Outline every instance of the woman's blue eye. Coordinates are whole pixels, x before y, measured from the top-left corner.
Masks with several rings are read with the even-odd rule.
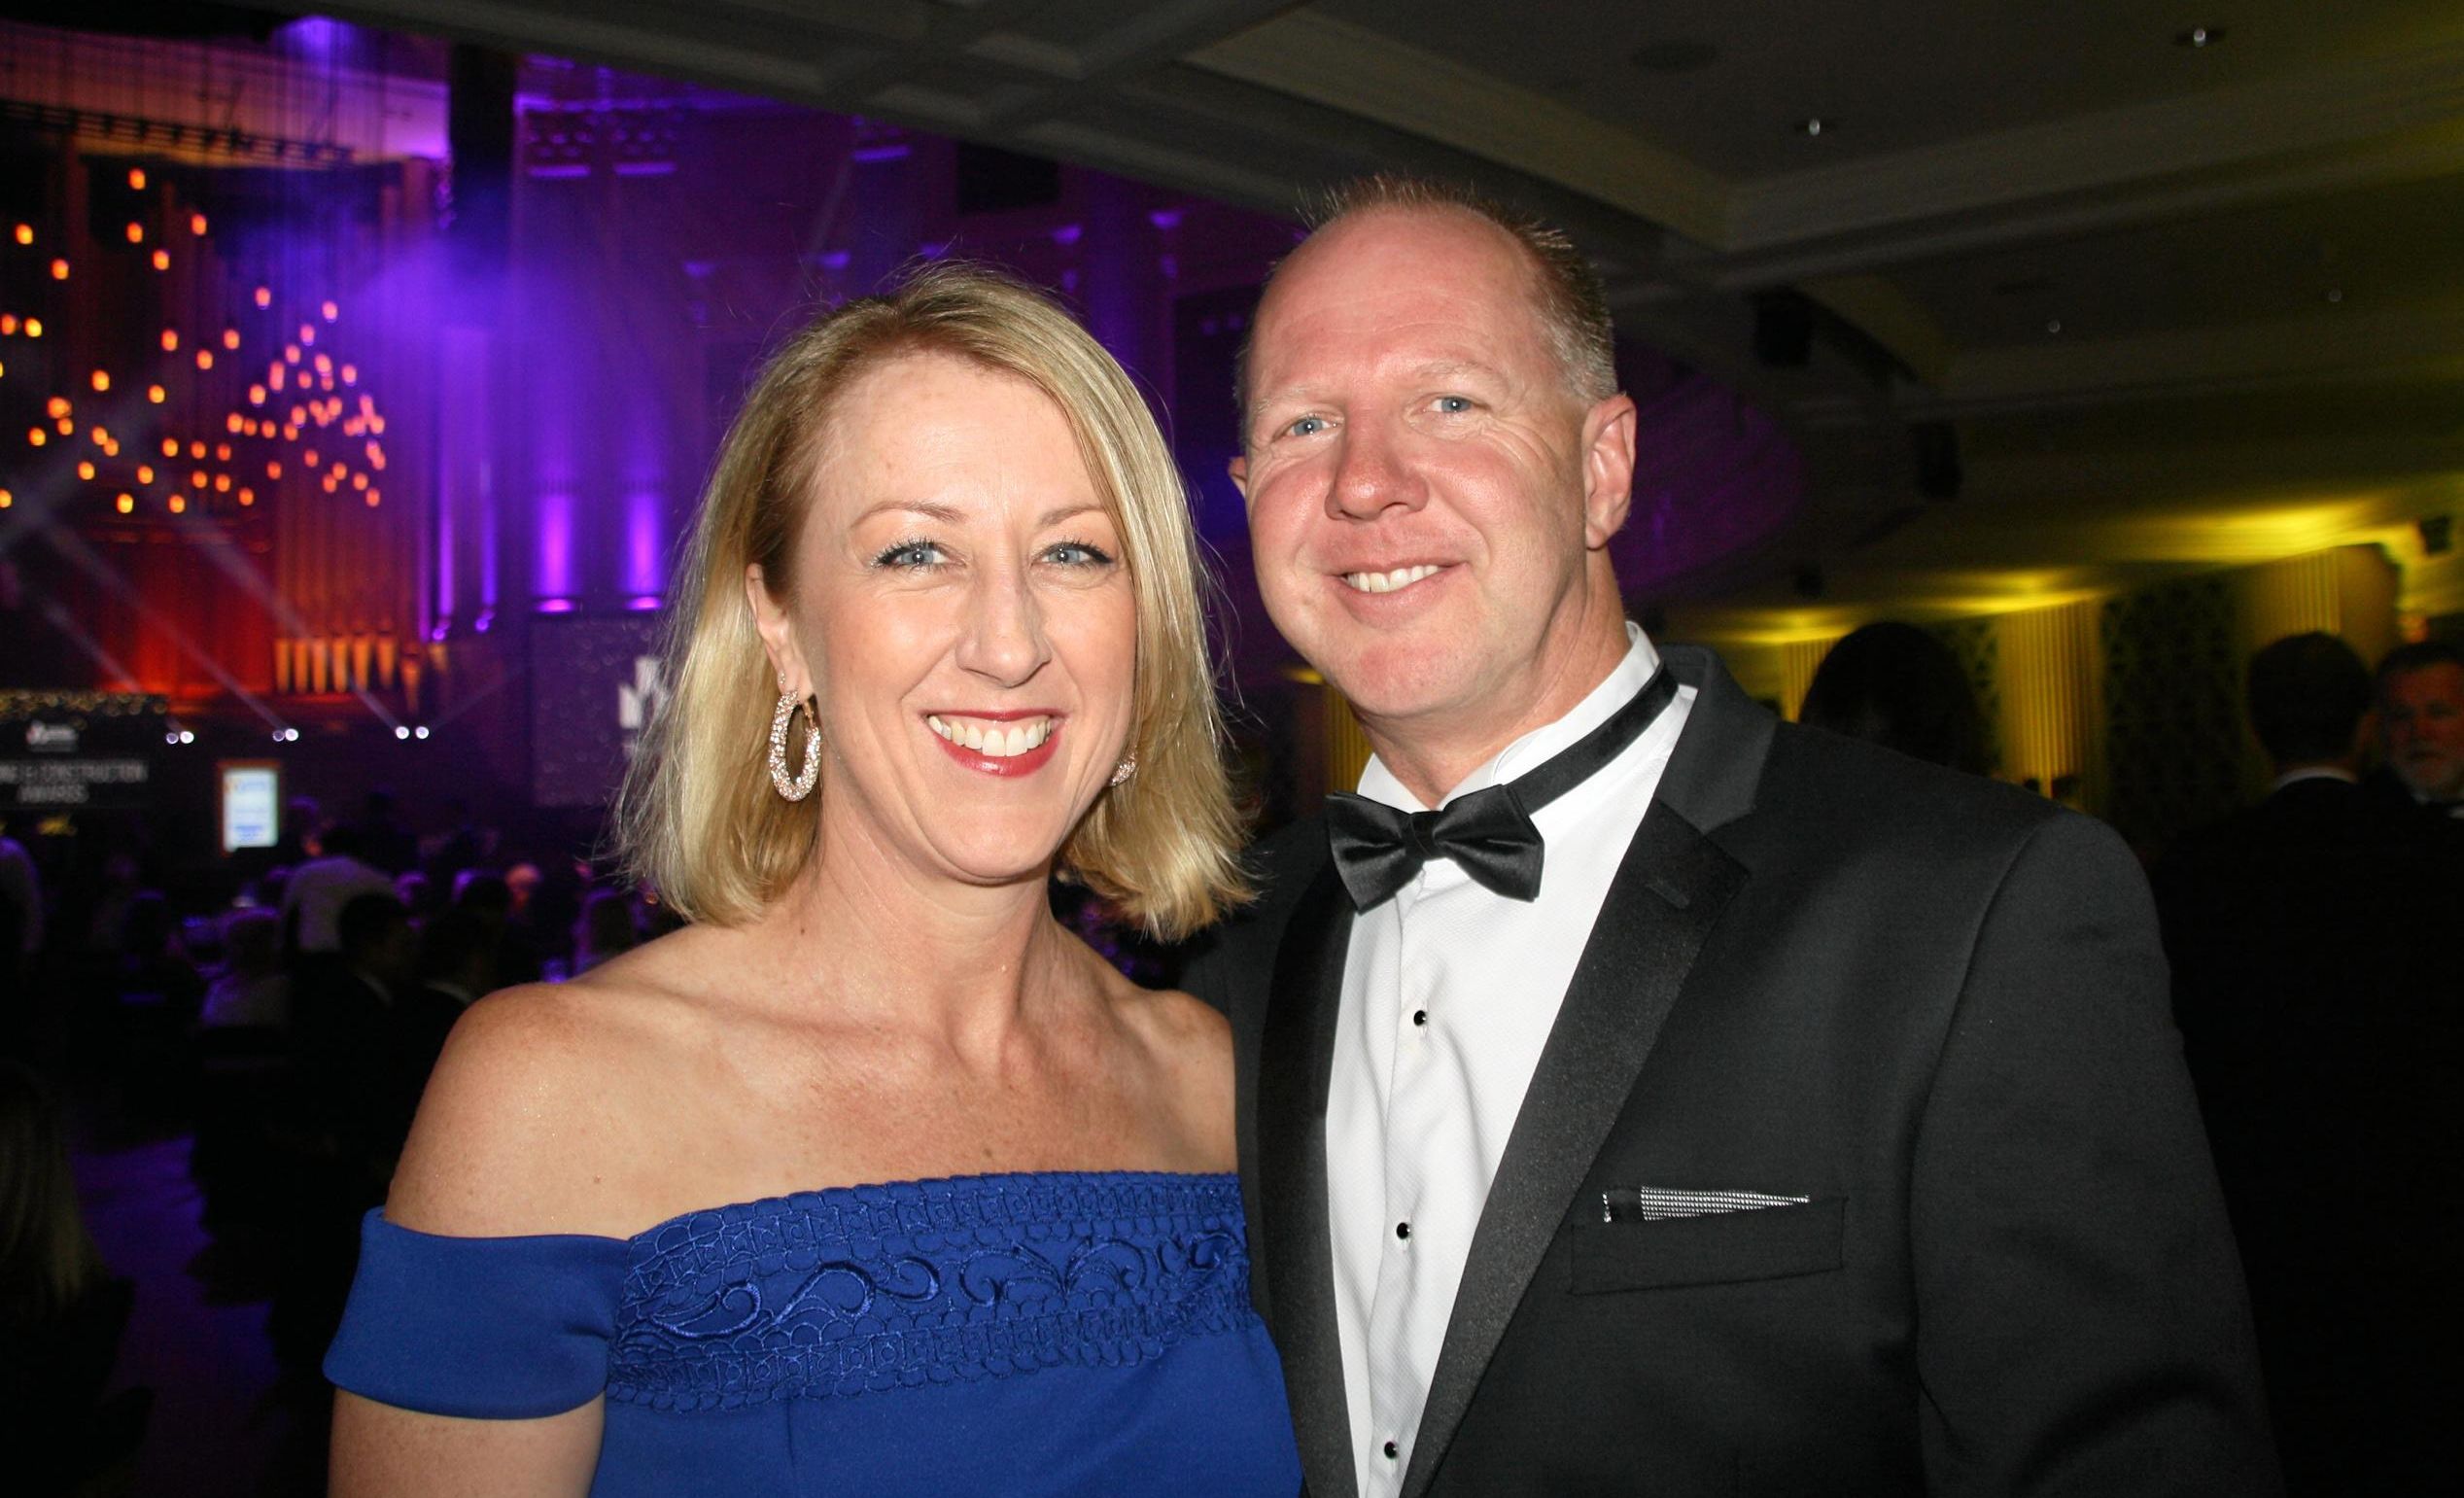
[[[1048,559],[1066,566],[1094,567],[1109,565],[1114,559],[1109,553],[1093,543],[1084,541],[1062,541],[1055,544],[1045,552]]]
[[[940,565],[945,559],[938,545],[927,540],[917,540],[899,542],[885,549],[874,559],[874,566],[897,569],[916,570]]]

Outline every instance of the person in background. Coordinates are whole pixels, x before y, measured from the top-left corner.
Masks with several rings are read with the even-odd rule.
[[[1861,626],[1835,644],[1818,668],[1799,713],[1799,722],[1884,746],[1920,760],[1971,774],[1988,775],[1994,768],[1984,719],[1967,678],[1948,646],[1924,630],[1905,623],[1883,621]]]
[[[274,1036],[288,1029],[291,983],[282,963],[282,925],[279,916],[262,909],[241,909],[227,914],[222,924],[226,962],[206,991],[199,1022],[206,1028],[229,1031],[252,1030]]]
[[[575,923],[572,974],[577,976],[633,948],[641,942],[631,893],[618,888],[603,888],[592,891],[584,901],[580,919]]]
[[[2357,652],[2336,636],[2313,632],[2274,642],[2254,655],[2247,674],[2247,716],[2276,774],[2262,801],[2179,839],[2151,872],[2172,975],[2173,1001],[2245,1268],[2276,1436],[2294,1495],[2428,1492],[2464,1458],[2453,1412],[2464,1405],[2454,1349],[2464,1333],[2453,1268],[2464,1259],[2453,1204],[2464,1195],[2464,1138],[2453,1102],[2464,1085],[2464,945],[2454,940],[2454,908],[2464,889],[2464,839],[2407,805],[2371,797],[2356,784],[2373,707],[2373,678]]]
[[[391,875],[399,875],[417,866],[417,840],[399,819],[395,793],[388,786],[370,789],[364,799],[361,817],[354,828],[357,854],[364,862]]]
[[[2464,650],[2447,642],[2435,640],[2401,645],[2383,657],[2377,674],[2377,706],[2384,742],[2389,799],[2403,799],[2448,819],[2464,818]]]
[[[142,1393],[106,1401],[102,1395],[130,1313],[133,1286],[110,1274],[85,1226],[72,1178],[58,1102],[35,1072],[15,1060],[0,1058],[0,1456],[11,1492],[41,1498],[82,1490],[81,1484],[132,1452],[145,1416]]]
[[[45,909],[42,885],[34,860],[24,846],[0,829],[0,1056],[21,1054],[30,1049],[40,1025],[37,1007],[36,968],[44,938]]]
[[[324,854],[295,868],[284,887],[281,909],[295,953],[314,958],[330,958],[341,952],[342,942],[337,923],[340,912],[351,899],[371,893],[396,898],[393,877],[361,857],[360,829],[349,825],[332,828],[324,836]]]

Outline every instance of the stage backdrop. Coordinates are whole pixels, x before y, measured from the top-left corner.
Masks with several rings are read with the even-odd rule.
[[[649,714],[665,703],[656,653],[659,614],[647,611],[599,615],[539,615],[530,627],[534,804],[542,807],[606,806],[611,797]]]

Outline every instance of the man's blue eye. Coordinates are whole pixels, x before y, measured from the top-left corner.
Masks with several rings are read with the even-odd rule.
[[[1442,396],[1436,399],[1436,405],[1440,412],[1446,414],[1459,414],[1470,411],[1474,403],[1467,398],[1456,396]]]
[[[1288,435],[1301,436],[1311,435],[1326,426],[1323,418],[1309,416],[1301,418],[1290,424],[1286,429]]]

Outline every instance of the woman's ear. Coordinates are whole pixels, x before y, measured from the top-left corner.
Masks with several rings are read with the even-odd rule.
[[[785,604],[772,595],[760,565],[748,564],[744,575],[746,601],[773,671],[782,692],[793,692],[800,699],[813,695],[812,685]]]

